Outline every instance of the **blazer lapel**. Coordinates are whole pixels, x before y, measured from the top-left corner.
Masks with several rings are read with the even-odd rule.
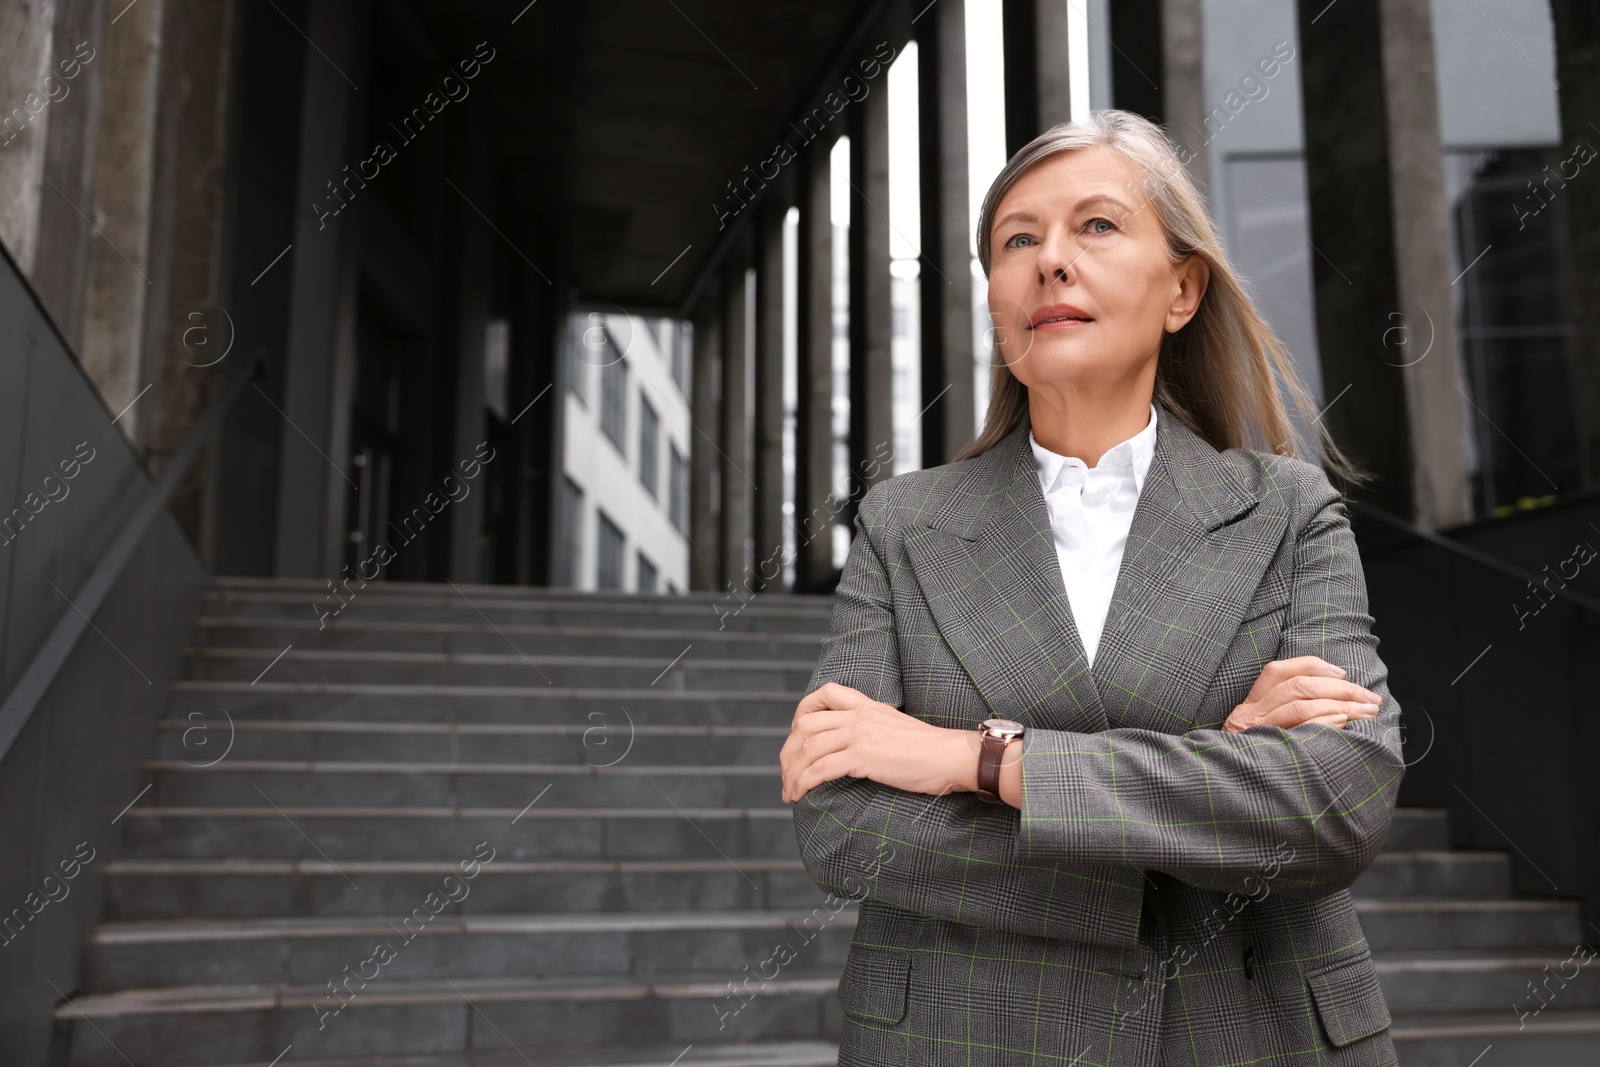
[[[1158,402],[1157,444],[1132,519],[1117,580],[1092,670],[1111,725],[1180,733],[1204,724],[1195,715],[1267,568],[1279,548],[1288,516],[1281,509],[1261,508],[1259,491],[1241,470]]]
[[[1105,710],[1092,679],[1061,576],[1047,509],[1038,483],[1025,420],[1007,439],[975,460],[946,502],[905,537],[904,546],[913,572],[945,640],[982,695],[992,714],[1043,728],[1096,732],[1106,729]]]
[[[904,538],[905,552],[940,631],[994,714],[1049,729],[1095,732],[1122,725],[1171,731],[1193,727],[1193,712],[1282,536],[1283,514],[1250,515],[1259,499],[1212,447],[1157,402],[1157,445],[1138,500],[1093,669],[1089,667],[1061,575],[1049,519],[1028,441],[1027,419],[996,447],[973,461],[959,484]],[[1241,544],[1257,550],[1241,554],[1233,549]]]

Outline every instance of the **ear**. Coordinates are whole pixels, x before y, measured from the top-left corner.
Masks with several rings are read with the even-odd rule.
[[[1197,254],[1192,253],[1173,271],[1174,297],[1167,314],[1165,328],[1167,333],[1175,333],[1190,321],[1197,311],[1209,282],[1210,267],[1206,260]]]

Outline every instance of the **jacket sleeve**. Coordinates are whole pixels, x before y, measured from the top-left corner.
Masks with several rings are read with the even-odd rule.
[[[1016,848],[1020,811],[1007,805],[986,804],[970,793],[933,796],[908,792],[864,778],[842,777],[815,786],[793,806],[797,837],[807,874],[824,890],[856,899],[870,898],[941,919],[1028,935],[1127,947],[1137,943],[1145,880],[1142,870],[1119,857],[1093,861],[1042,855],[1018,856]],[[889,574],[876,539],[884,533],[873,521],[882,505],[884,482],[864,495],[855,523],[855,537],[837,589],[831,628],[807,691],[835,681],[883,702],[903,709],[903,691]]]
[[[1399,712],[1371,627],[1365,579],[1346,508],[1320,467],[1301,462],[1304,501],[1293,542],[1291,592],[1276,659],[1313,654],[1347,670],[1346,678],[1380,695],[1381,713],[1343,726],[1256,727],[1240,732],[1202,728],[1177,735],[1124,727],[1093,734],[1033,729],[1025,735],[1022,761],[1023,803],[1017,846],[1019,860],[1100,865],[1122,860],[1214,891],[1259,893],[1264,879],[1286,897],[1318,898],[1349,887],[1382,849],[1404,767],[1399,732]]]

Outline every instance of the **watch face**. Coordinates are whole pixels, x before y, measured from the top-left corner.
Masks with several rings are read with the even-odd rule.
[[[1014,738],[1021,735],[1025,732],[1024,724],[1008,719],[992,718],[982,722],[981,727],[985,732],[995,736]]]

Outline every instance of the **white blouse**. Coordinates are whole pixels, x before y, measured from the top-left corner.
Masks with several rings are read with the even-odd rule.
[[[1053,531],[1055,547],[1072,613],[1091,666],[1094,660],[1116,582],[1140,490],[1153,457],[1157,429],[1156,410],[1152,402],[1149,422],[1143,430],[1106,452],[1092,469],[1079,458],[1059,455],[1042,447],[1029,431],[1029,440]]]

